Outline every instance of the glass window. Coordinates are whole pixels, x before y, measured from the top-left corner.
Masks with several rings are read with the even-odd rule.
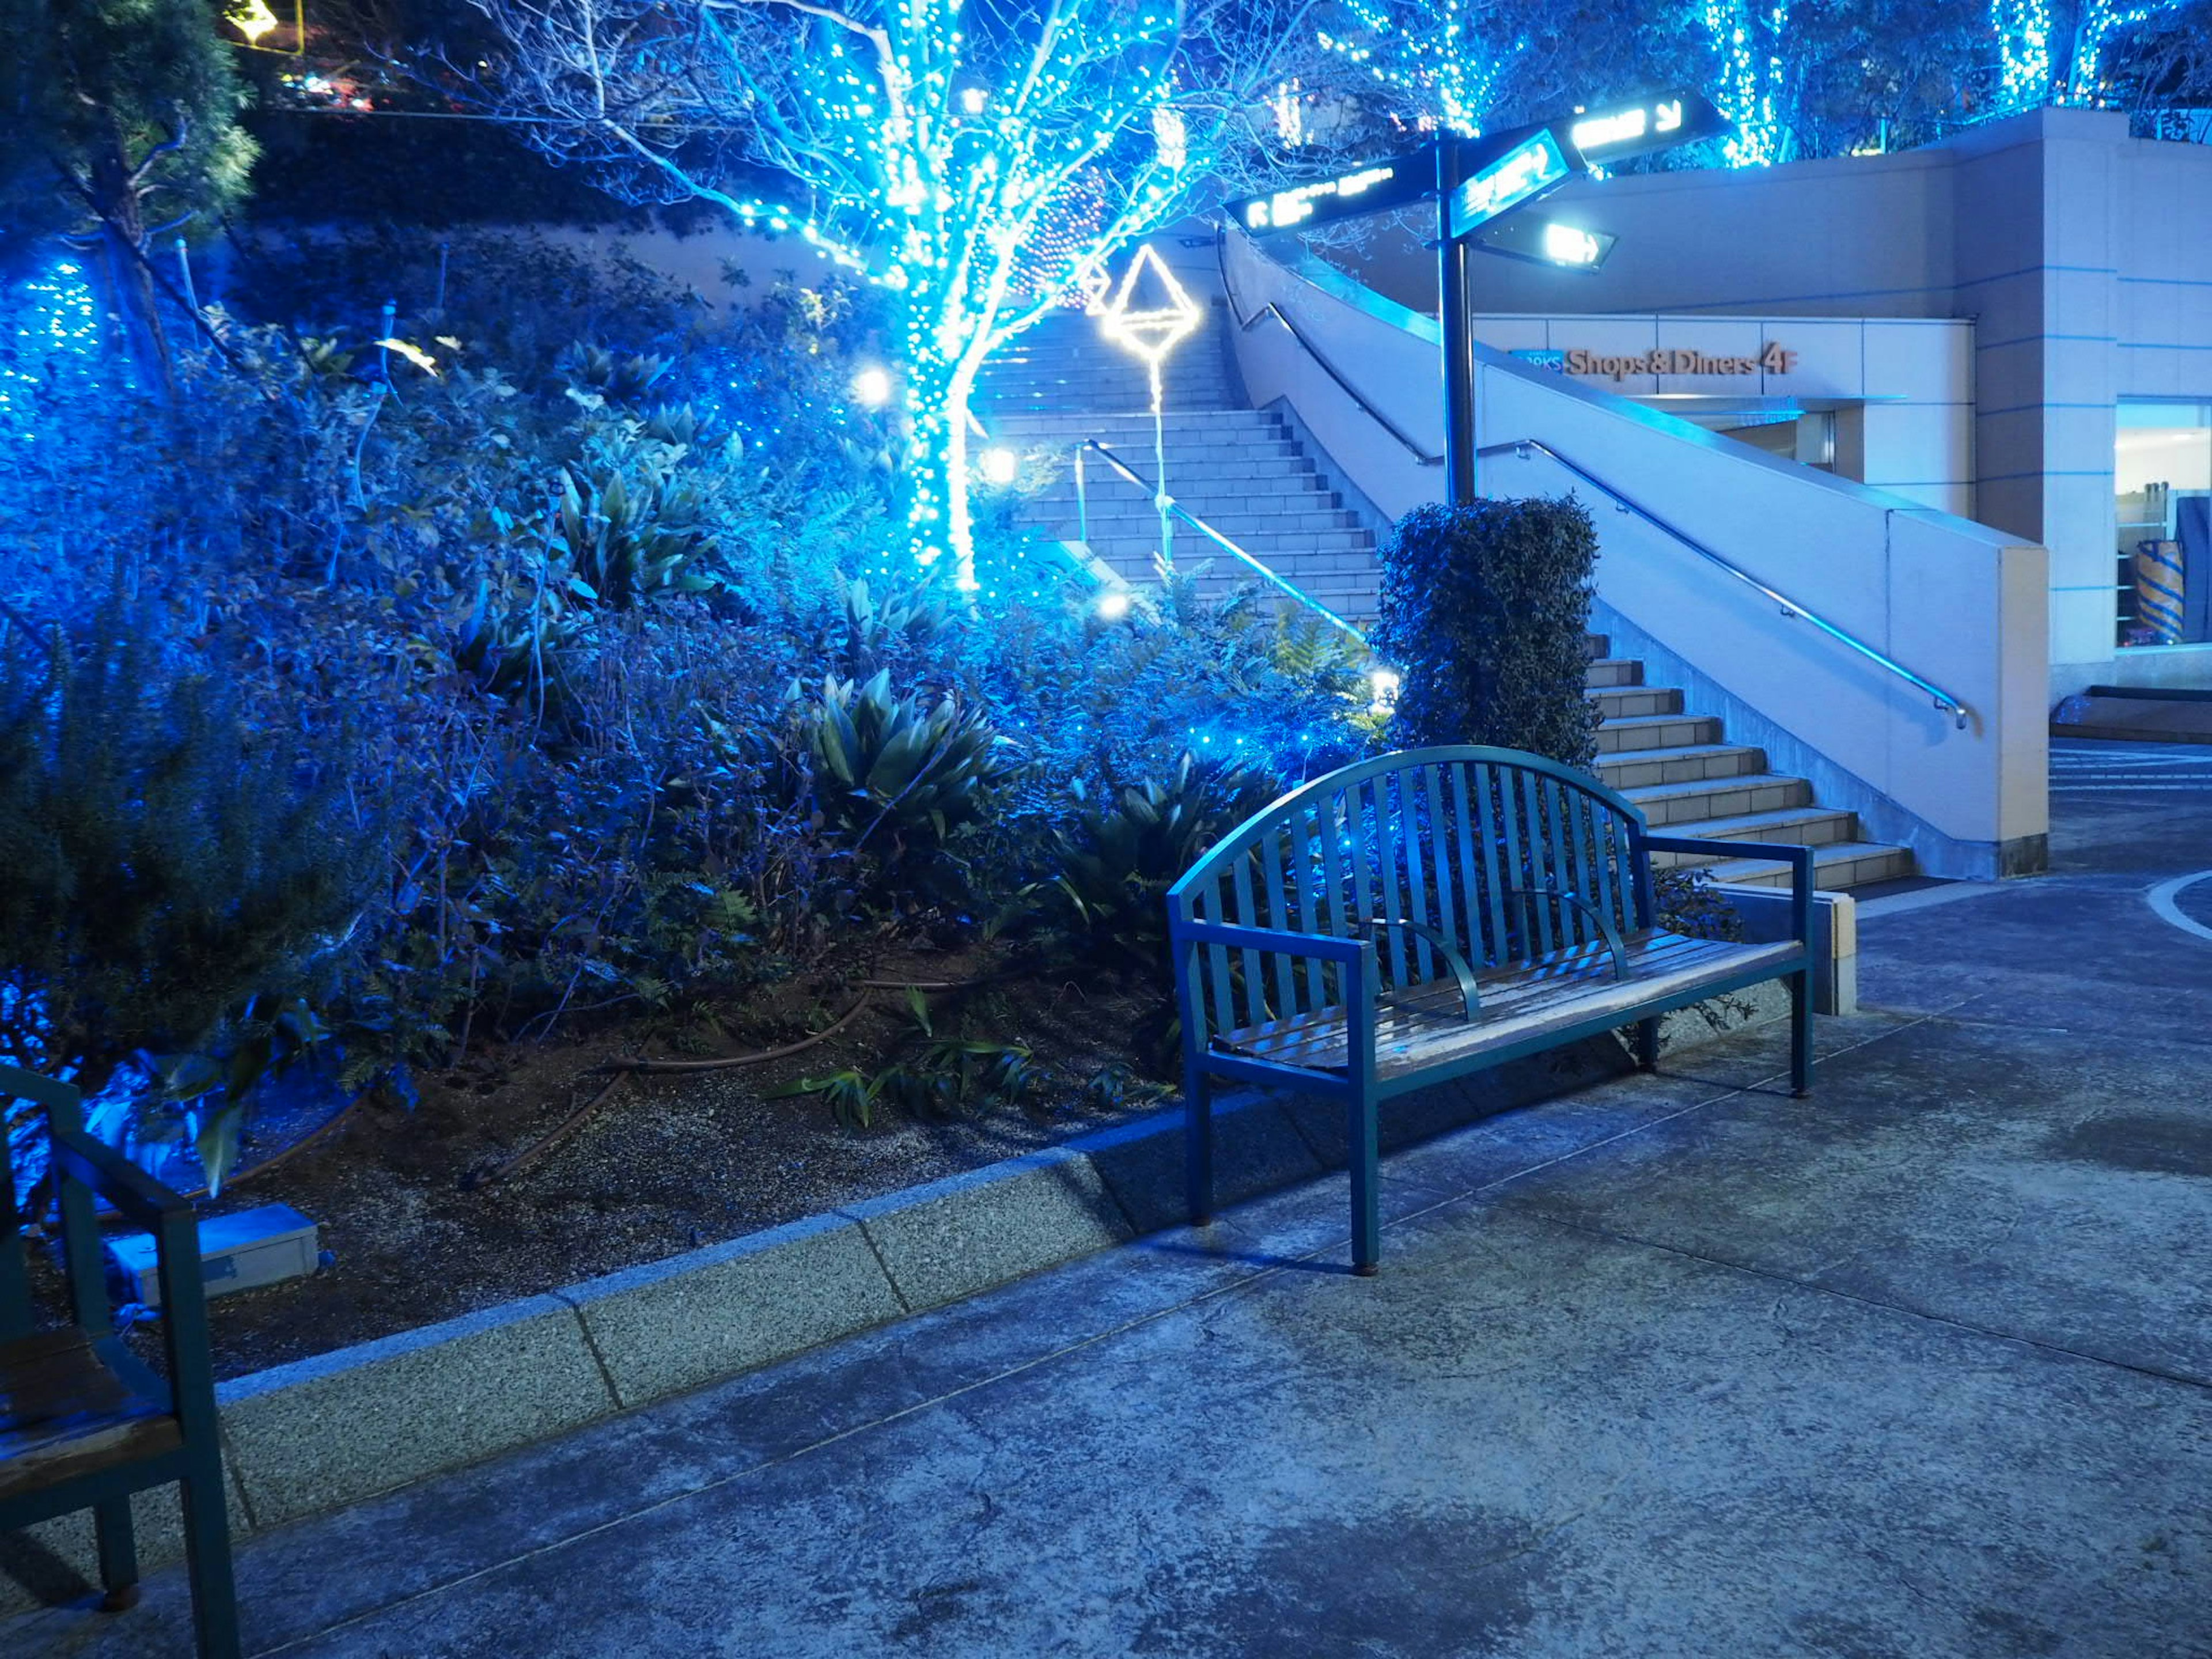
[[[2118,643],[2124,647],[2212,641],[2212,402],[2123,402],[2118,405],[2115,462]]]

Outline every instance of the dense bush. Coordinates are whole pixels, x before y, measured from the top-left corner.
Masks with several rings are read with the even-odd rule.
[[[1587,634],[1597,539],[1586,509],[1572,499],[1486,501],[1459,508],[1438,504],[1415,508],[1398,522],[1382,548],[1383,573],[1374,648],[1402,675],[1391,733],[1395,746],[1477,743],[1525,750],[1585,768],[1595,759],[1595,709],[1586,692]]]
[[[18,793],[76,770],[54,711],[85,706],[40,678],[49,648],[70,684],[142,655],[143,694],[102,702],[104,738],[130,764],[78,781],[86,854],[19,860],[0,958],[72,1032],[60,1051],[0,1030],[0,1047],[100,1076],[134,1054],[204,1058],[161,1073],[205,1125],[226,1109],[229,1061],[274,1062],[326,1026],[352,1085],[501,1041],[640,1013],[678,1030],[793,975],[848,973],[890,942],[958,946],[1003,928],[1015,943],[1148,974],[1158,889],[1250,803],[1360,752],[1373,736],[1358,655],[1248,595],[1203,605],[1185,585],[1147,594],[1126,619],[1098,621],[1084,584],[987,513],[981,595],[956,594],[912,568],[891,508],[896,433],[847,395],[870,325],[851,291],[781,289],[726,323],[639,277],[599,315],[614,332],[556,342],[585,281],[560,255],[514,244],[503,292],[453,281],[437,314],[404,308],[395,331],[414,355],[382,349],[370,276],[317,294],[269,275],[264,292],[327,304],[276,325],[225,317],[222,345],[180,364],[185,420],[143,405],[66,351],[22,367],[0,396],[0,592],[12,614],[9,711]],[[118,914],[112,970],[144,994],[152,956],[189,967],[200,1000],[153,1018],[61,950],[29,946],[96,857],[167,870],[126,847],[159,801],[168,826],[210,825],[191,879],[229,896],[229,921],[181,943]],[[113,570],[137,598],[126,628],[106,601]]]

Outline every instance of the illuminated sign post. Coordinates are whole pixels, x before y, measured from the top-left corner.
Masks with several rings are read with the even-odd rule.
[[[1419,201],[1433,194],[1436,181],[1432,143],[1408,155],[1371,164],[1347,174],[1309,182],[1228,204],[1228,210],[1242,228],[1255,234],[1316,227],[1341,218],[1376,212]]]
[[[1474,501],[1477,491],[1476,382],[1468,256],[1476,248],[1571,269],[1595,270],[1618,240],[1607,234],[1558,222],[1504,218],[1595,166],[1608,164],[1725,133],[1732,125],[1705,96],[1682,89],[1476,138],[1445,135],[1407,154],[1351,172],[1224,204],[1224,210],[1242,228],[1255,235],[1316,228],[1334,221],[1431,199],[1437,201],[1440,307],[1445,400],[1447,495],[1455,504]]]

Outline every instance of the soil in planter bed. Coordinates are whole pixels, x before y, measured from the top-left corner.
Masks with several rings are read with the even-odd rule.
[[[331,1262],[311,1278],[210,1300],[216,1375],[229,1377],[449,1318],[1018,1155],[1158,1106],[1151,1098],[1103,1110],[1086,1105],[1083,1082],[1109,1063],[1131,1061],[1132,1033],[1162,1017],[1152,993],[1100,987],[1092,973],[1013,975],[961,1000],[931,998],[943,1036],[956,1018],[966,1036],[1029,1047],[1046,1079],[1032,1102],[946,1121],[914,1121],[878,1106],[872,1129],[843,1128],[816,1097],[764,1097],[775,1086],[849,1067],[872,1072],[914,1032],[897,992],[877,992],[868,1010],[830,1039],[787,1060],[723,1072],[631,1076],[577,1133],[510,1180],[481,1185],[481,1174],[534,1143],[605,1083],[601,1062],[624,1055],[695,1059],[636,1030],[495,1053],[424,1084],[415,1110],[366,1100],[311,1147],[228,1190],[205,1213],[284,1202],[319,1223]],[[780,1010],[757,1010],[718,1051],[733,1054],[778,1045],[828,1024],[850,999],[832,988],[811,1009],[806,997],[787,995]],[[990,971],[988,961],[935,959],[872,972],[871,977],[957,980]],[[159,1352],[159,1326],[140,1326],[131,1340],[150,1359]]]

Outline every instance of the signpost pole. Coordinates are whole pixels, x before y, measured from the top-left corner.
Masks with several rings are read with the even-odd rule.
[[[1479,498],[1475,355],[1473,338],[1468,244],[1451,232],[1452,200],[1465,175],[1465,142],[1446,133],[1437,141],[1439,300],[1444,399],[1447,500],[1455,506],[1470,505]]]

